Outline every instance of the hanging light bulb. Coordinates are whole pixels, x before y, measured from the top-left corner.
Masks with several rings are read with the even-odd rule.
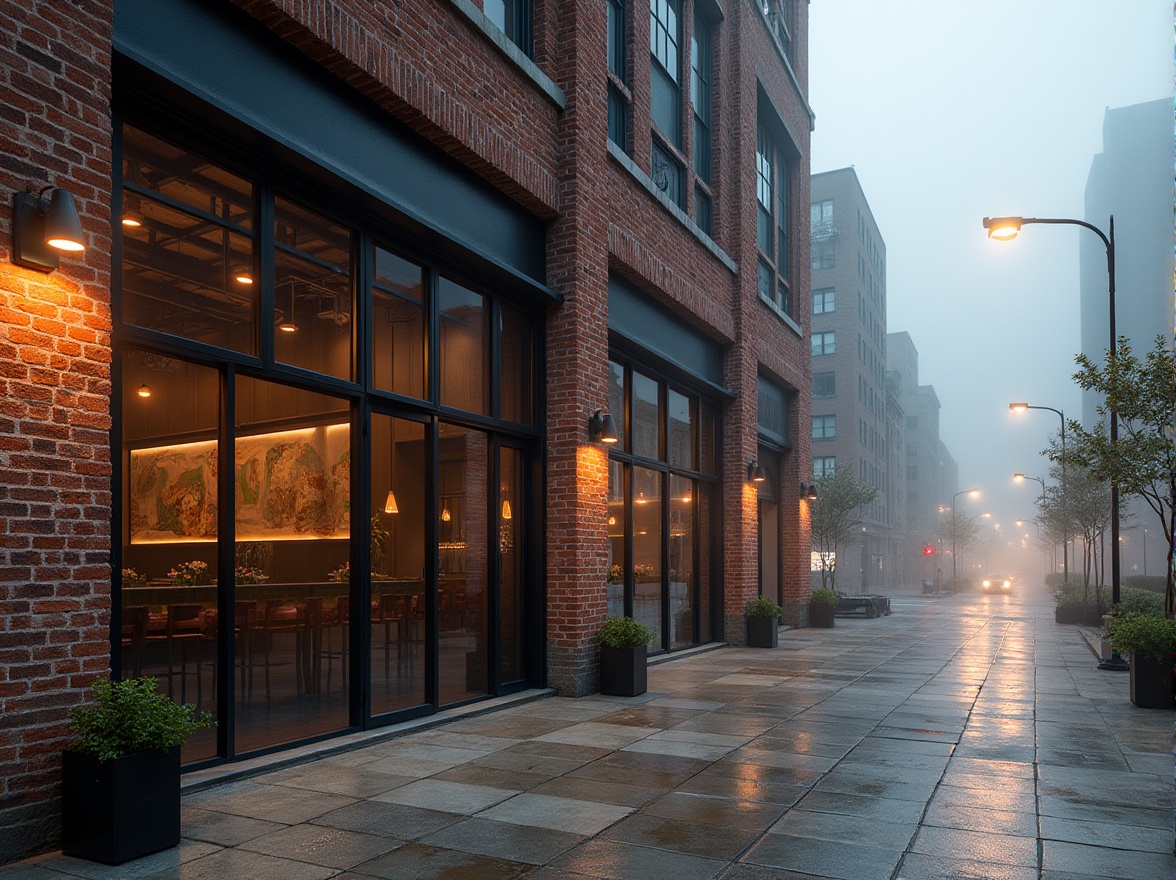
[[[384,514],[398,514],[398,505],[392,488],[390,488],[387,494],[383,510]]]
[[[152,394],[151,390],[147,384],[143,382],[140,386],[137,391],[138,396],[142,398],[149,398]]]
[[[508,500],[504,499],[502,503],[501,514],[501,518],[504,520],[512,520],[512,511]]]
[[[448,505],[444,505],[440,518],[444,522],[449,522],[452,520],[452,516],[447,506]]]

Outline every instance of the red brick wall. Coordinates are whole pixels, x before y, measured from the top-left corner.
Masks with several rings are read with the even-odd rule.
[[[55,802],[69,708],[79,702],[86,685],[109,668],[109,570],[110,220],[110,2],[40,3],[0,0],[0,191],[0,397],[0,719],[0,863],[34,851],[54,837],[58,820]],[[48,274],[11,264],[12,192],[39,189],[47,185],[67,187],[75,197],[89,247],[82,255],[63,255],[60,269]]]

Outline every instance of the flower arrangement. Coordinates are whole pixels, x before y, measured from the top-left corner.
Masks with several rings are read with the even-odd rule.
[[[652,564],[639,564],[633,566],[634,581],[638,583],[652,582],[657,580],[656,570]]]
[[[330,574],[330,579],[343,583],[349,583],[350,577],[350,563],[348,561],[338,568],[333,570]]]
[[[237,584],[257,584],[262,583],[269,578],[259,569],[246,566],[238,566],[235,570],[235,574],[234,579]]]
[[[608,583],[613,584],[620,584],[623,580],[623,571],[622,566],[618,563],[614,563],[609,570]]]
[[[146,586],[147,578],[145,574],[140,573],[135,569],[130,567],[121,569],[121,584],[125,587],[141,587]]]
[[[210,579],[207,563],[199,560],[194,560],[180,564],[167,572],[172,584],[182,586],[194,586],[210,584]]]

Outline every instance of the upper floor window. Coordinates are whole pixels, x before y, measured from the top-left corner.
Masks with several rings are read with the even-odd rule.
[[[631,96],[628,86],[628,73],[626,59],[626,12],[623,0],[607,0],[608,23],[607,44],[608,67],[610,75],[608,89],[608,122],[610,139],[624,150],[627,150]]]
[[[768,299],[782,311],[791,315],[792,305],[790,294],[789,235],[791,165],[766,125],[760,124],[757,133],[756,159],[757,201],[757,245],[764,260],[772,270],[774,277],[768,287],[771,292]]]
[[[711,106],[712,70],[712,53],[711,48],[712,30],[710,24],[696,13],[691,43],[691,100],[693,112],[693,165],[697,180],[695,191],[695,221],[708,236],[712,233],[712,199],[709,191],[712,171]]]
[[[812,292],[812,315],[831,313],[835,310],[835,288],[822,288]]]
[[[833,200],[831,199],[816,201],[811,203],[810,218],[810,224],[811,228],[814,232],[824,225],[832,223],[833,219]]]
[[[828,372],[814,373],[812,377],[813,398],[827,398],[835,396],[836,392],[836,372]]]
[[[815,271],[823,269],[831,269],[835,267],[835,252],[833,239],[829,237],[820,239],[813,239],[811,247],[811,269]]]
[[[768,17],[784,55],[791,63],[793,48],[793,5],[792,0],[764,0],[764,10]]]
[[[529,57],[533,55],[532,14],[532,0],[484,0],[484,13],[491,22],[499,27],[520,50]]]
[[[812,418],[812,439],[816,440],[823,439],[833,439],[836,435],[836,415],[814,415]]]
[[[813,356],[831,355],[835,353],[835,331],[821,332],[813,333],[811,337],[812,351]]]
[[[680,45],[681,41],[680,0],[651,0],[650,10],[651,92],[651,105],[653,121],[673,146],[681,148],[682,137],[680,105]]]
[[[814,478],[818,478],[828,475],[832,475],[835,469],[836,464],[836,460],[835,456],[815,456],[812,460],[812,472]]]

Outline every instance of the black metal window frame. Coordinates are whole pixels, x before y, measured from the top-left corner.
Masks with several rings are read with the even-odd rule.
[[[625,437],[624,450],[609,449],[609,464],[619,464],[623,470],[624,517],[627,529],[624,558],[618,561],[624,573],[624,613],[633,617],[634,584],[632,578],[633,468],[638,467],[657,472],[660,479],[662,506],[661,588],[662,592],[661,624],[662,644],[651,648],[651,653],[664,653],[682,649],[672,648],[668,595],[669,579],[670,507],[668,503],[671,475],[692,480],[696,499],[703,486],[712,496],[711,532],[709,546],[718,549],[722,532],[721,474],[702,471],[701,405],[710,405],[716,418],[715,431],[719,435],[720,403],[679,380],[625,352],[610,350],[610,361],[622,367],[625,404],[620,429]],[[658,382],[660,436],[658,456],[653,458],[632,453],[632,376],[635,371]],[[667,399],[671,390],[696,401],[695,450],[695,467],[689,468],[669,464],[668,410]],[[699,596],[699,581],[704,565],[709,567],[711,590],[710,616],[712,633],[700,632],[701,612],[698,602],[694,602],[693,645],[711,641],[721,620],[722,594],[720,575],[722,568],[714,553],[709,559],[703,559],[697,509],[695,504],[693,560],[695,573],[694,600]],[[713,440],[716,466],[721,459],[721,435]]]
[[[403,235],[379,216],[353,206],[346,195],[303,180],[292,170],[270,164],[228,137],[217,137],[174,112],[156,112],[150,103],[133,100],[114,108],[112,212],[122,213],[122,125],[132,125],[254,182],[255,259],[261,291],[256,306],[257,354],[249,354],[122,322],[122,237],[117,228],[112,245],[113,387],[120,388],[123,350],[149,351],[217,369],[221,378],[218,495],[231,500],[234,491],[231,461],[236,437],[234,391],[237,376],[247,376],[347,400],[352,459],[350,564],[352,571],[368,571],[367,524],[371,514],[367,483],[371,412],[424,422],[430,427],[433,451],[429,459],[434,470],[440,421],[488,432],[492,456],[488,464],[488,485],[498,486],[498,449],[507,447],[525,450],[532,465],[524,467],[524,487],[532,517],[523,537],[529,549],[524,561],[529,584],[542,584],[542,472],[532,464],[541,459],[543,411],[543,317],[525,297],[514,299],[508,290],[482,280],[449,257]],[[274,356],[274,328],[266,316],[274,314],[274,199],[280,196],[305,206],[352,231],[351,264],[354,304],[351,379],[344,379],[283,363]],[[426,266],[427,366],[428,400],[419,400],[374,387],[371,367],[372,251],[378,245]],[[491,305],[490,414],[482,415],[442,406],[437,368],[440,346],[437,282],[442,274],[484,295]],[[217,757],[184,765],[190,770],[331,738],[351,730],[374,728],[438,711],[435,662],[427,689],[429,704],[380,716],[370,715],[369,664],[352,663],[348,727],[244,753],[234,749],[235,690],[233,656],[234,587],[218,591]],[[499,420],[499,319],[505,304],[530,317],[532,328],[531,426]],[[526,680],[499,683],[496,593],[491,589],[487,629],[491,675],[488,697],[543,683],[543,598],[534,590],[526,598]],[[124,501],[118,491],[112,493],[112,576],[110,637],[113,675],[121,675],[121,590],[113,572],[120,571]],[[234,584],[234,554],[223,550],[234,545],[233,504],[218,505],[218,582]],[[122,485],[121,398],[112,394],[112,483]],[[350,649],[353,657],[368,657],[370,627],[352,626]],[[435,590],[425,623],[433,646],[438,640]],[[436,584],[434,552],[425,575]],[[358,594],[352,598],[363,609],[370,594]]]

